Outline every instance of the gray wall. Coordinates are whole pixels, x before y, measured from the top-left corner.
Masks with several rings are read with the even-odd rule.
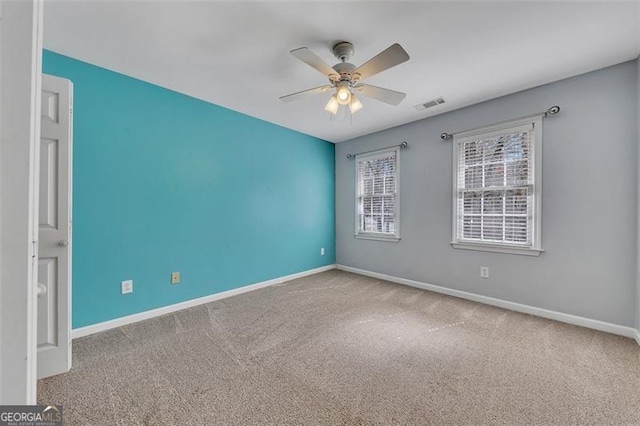
[[[336,247],[338,264],[410,279],[561,312],[628,326],[634,325],[636,305],[636,267],[638,179],[637,97],[638,63],[632,61],[344,142],[336,145]],[[451,248],[452,145],[439,139],[440,132],[469,129],[539,112],[555,104],[561,105],[562,113],[543,122],[543,189],[542,242],[545,252],[538,257],[471,251]],[[401,243],[354,239],[354,162],[345,158],[346,154],[375,149],[397,144],[405,139],[410,145],[401,154]],[[481,265],[490,267],[490,279],[481,279],[478,272]]]

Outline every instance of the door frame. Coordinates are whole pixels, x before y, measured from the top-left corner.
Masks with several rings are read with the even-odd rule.
[[[39,156],[43,10],[42,0],[25,0],[17,2],[0,2],[0,229],[0,404],[36,404],[36,380],[37,334],[36,308],[38,217],[38,166]]]

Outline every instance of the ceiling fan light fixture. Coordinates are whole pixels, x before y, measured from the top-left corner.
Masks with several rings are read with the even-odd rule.
[[[329,100],[326,105],[325,104],[324,110],[334,115],[336,115],[338,111],[340,104],[338,100],[337,95],[333,95]]]
[[[339,119],[344,116],[351,116],[364,107],[355,94],[375,99],[389,105],[398,106],[407,94],[367,84],[362,84],[362,81],[409,60],[409,56],[399,43],[395,43],[358,67],[347,61],[354,52],[353,44],[346,42],[339,42],[333,46],[333,53],[341,62],[332,67],[321,58],[306,47],[295,49],[289,52],[296,58],[320,72],[328,78],[330,84],[293,93],[280,97],[281,102],[289,102],[310,95],[322,93],[328,90],[335,90],[323,109],[331,114],[331,119]]]
[[[342,82],[338,84],[337,88],[336,97],[337,95],[337,100],[340,104],[341,105],[347,105],[350,103],[352,95],[349,86],[348,82]]]
[[[349,104],[349,109],[352,115],[353,114],[357,112],[363,108],[363,104],[361,102],[356,96],[352,94],[351,97],[351,101]]]

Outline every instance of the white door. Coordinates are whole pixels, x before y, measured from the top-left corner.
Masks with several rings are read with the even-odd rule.
[[[37,329],[37,375],[39,379],[69,371],[71,367],[71,190],[72,122],[72,83],[68,80],[43,74],[42,83],[39,201],[39,243]]]

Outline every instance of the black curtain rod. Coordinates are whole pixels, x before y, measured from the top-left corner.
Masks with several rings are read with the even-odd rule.
[[[374,150],[370,151],[362,152],[355,154],[346,154],[346,158],[348,159],[355,158],[355,156],[365,154],[377,152],[396,147],[403,148],[409,147],[408,146],[408,142],[404,141],[398,145],[396,145],[384,148]]]
[[[523,117],[519,118],[522,119],[529,117],[532,117],[536,115],[543,115],[544,117],[556,115],[560,112],[560,106],[554,105],[545,111],[538,114],[534,114],[530,116]],[[442,140],[446,141],[451,138],[458,133],[463,133],[472,129],[461,131],[451,133],[443,132],[440,136]],[[509,121],[515,121],[519,119],[512,120],[505,121],[505,123]],[[502,123],[497,123],[498,125]]]

